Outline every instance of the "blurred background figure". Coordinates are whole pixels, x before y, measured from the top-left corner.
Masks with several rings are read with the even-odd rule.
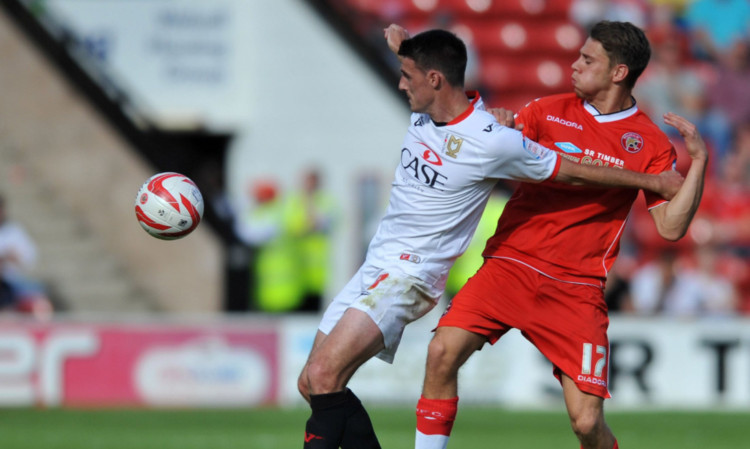
[[[630,22],[642,28],[647,23],[648,10],[648,6],[644,0],[572,0],[570,7],[570,18],[581,27],[585,30],[590,29],[598,20],[625,21]]]
[[[330,278],[332,233],[337,220],[336,199],[323,188],[321,172],[316,168],[310,168],[301,175],[301,187],[286,199],[283,219],[286,228],[293,238],[299,265],[302,283],[301,290],[302,300],[295,310],[309,312],[317,312],[321,310],[327,285]]]
[[[447,279],[445,293],[448,299],[452,298],[466,282],[469,278],[475,274],[483,262],[482,254],[488,240],[494,233],[499,218],[512,192],[504,182],[498,182],[493,189],[473,237],[464,253],[456,259]]]
[[[249,201],[246,210],[237,217],[236,233],[244,243],[251,247],[252,258],[250,264],[250,273],[249,310],[256,311],[278,313],[295,311],[302,305],[303,278],[300,274],[300,258],[292,235],[285,226],[285,208],[276,181],[271,179],[260,179],[250,184],[248,190]]]
[[[301,173],[299,189],[283,196],[276,181],[269,179],[256,180],[248,189],[249,202],[245,212],[239,215],[235,232],[243,242],[251,248],[250,310],[273,312],[318,312],[322,308],[327,284],[330,278],[332,233],[337,219],[336,200],[322,188],[322,173],[316,168],[311,168]]]
[[[687,35],[675,26],[660,26],[647,34],[652,46],[652,58],[639,83],[634,90],[639,106],[652,118],[662,131],[672,138],[680,136],[660,119],[666,112],[672,112],[685,117],[696,125],[712,151],[722,153],[726,151],[731,137],[730,124],[720,109],[709,109],[709,100],[707,92],[706,66],[690,58],[689,42]]]
[[[8,219],[5,198],[0,193],[0,311],[18,312],[31,315],[35,318],[43,320],[47,319],[51,316],[53,309],[52,304],[46,294],[42,284],[30,277],[37,258],[37,249],[35,243],[23,227],[18,223]]]
[[[708,98],[711,115],[719,119],[723,120],[727,129],[738,129],[750,120],[750,60],[750,40],[746,38],[741,40],[737,40],[724,52],[722,57],[715,66],[715,73],[708,85]],[[724,157],[729,150],[731,145],[737,145],[736,138],[732,139],[731,132],[727,132],[725,137],[714,142],[719,157]]]
[[[750,35],[750,3],[745,0],[697,0],[688,3],[684,16],[685,21],[691,34],[693,53],[699,58],[720,61],[736,42],[740,40],[746,40]]]
[[[660,253],[657,259],[640,267],[633,275],[630,285],[630,304],[625,310],[637,315],[648,316],[658,315],[685,318],[714,317],[731,316],[736,312],[738,298],[737,293],[731,281],[718,271],[718,251],[713,245],[705,245],[696,248],[692,261],[679,257],[676,251],[665,250]]]

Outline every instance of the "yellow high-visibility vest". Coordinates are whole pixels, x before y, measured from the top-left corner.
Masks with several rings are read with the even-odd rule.
[[[466,282],[470,277],[474,275],[481,266],[483,262],[482,254],[486,245],[487,240],[492,236],[495,231],[498,220],[509,198],[503,194],[492,194],[489,199],[474,235],[466,251],[457,259],[450,272],[446,284],[446,294],[450,297],[454,296]]]

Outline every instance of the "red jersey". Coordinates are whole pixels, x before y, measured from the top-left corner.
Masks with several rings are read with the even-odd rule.
[[[555,279],[603,286],[608,273],[619,251],[619,243],[628,213],[639,191],[633,189],[617,189],[573,186],[552,181],[537,184],[521,183],[507,204],[499,220],[496,232],[488,241],[484,256],[511,259],[529,266]],[[555,151],[573,162],[623,168],[654,175],[673,168],[677,157],[674,147],[663,132],[636,106],[613,114],[601,114],[591,105],[571,93],[540,98],[524,107],[517,116],[516,123],[524,125],[523,132],[526,136]],[[652,208],[666,201],[655,194],[645,191],[648,208]]]

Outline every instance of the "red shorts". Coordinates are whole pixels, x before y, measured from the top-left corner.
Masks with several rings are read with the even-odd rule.
[[[472,277],[452,300],[437,327],[456,327],[485,336],[492,345],[511,328],[516,328],[554,364],[554,373],[559,381],[561,372],[573,379],[580,390],[604,398],[611,398],[608,388],[609,346],[607,331],[609,323],[603,290],[596,286],[558,281],[546,276],[523,264],[505,259],[488,258],[478,272]]]

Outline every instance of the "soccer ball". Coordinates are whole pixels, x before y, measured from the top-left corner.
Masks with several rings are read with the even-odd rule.
[[[143,184],[138,192],[135,202],[135,213],[138,221],[143,229],[152,236],[164,240],[174,240],[184,237],[192,232],[200,223],[204,209],[202,194],[192,180],[181,174],[173,172],[165,172],[154,175]]]

